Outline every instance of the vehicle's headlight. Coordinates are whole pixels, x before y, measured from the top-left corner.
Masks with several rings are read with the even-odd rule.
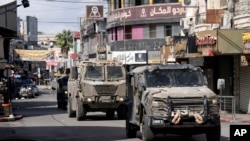
[[[218,99],[216,98],[214,99],[212,99],[211,103],[213,106],[217,106],[218,104]]]
[[[167,108],[162,109],[158,108],[153,108],[151,109],[152,113],[152,116],[157,117],[167,117],[168,116],[167,109]]]
[[[166,117],[168,113],[167,110],[167,104],[162,101],[152,101],[152,107],[151,108],[152,116],[159,117]]]
[[[30,86],[28,89],[31,90]]]
[[[211,98],[210,107],[209,105],[210,114],[215,115],[219,114],[220,107],[218,102],[218,98],[213,98],[212,100]]]
[[[68,94],[67,90],[66,92],[65,90],[65,94]]]

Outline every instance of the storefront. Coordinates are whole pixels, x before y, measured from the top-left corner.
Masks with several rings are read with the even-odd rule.
[[[243,55],[241,55],[240,60],[240,69],[239,73],[240,87],[240,99],[239,97],[240,105],[240,109],[241,111],[246,113],[250,113],[250,86],[249,88],[250,80],[250,41],[250,32],[246,32],[242,34],[243,42]]]

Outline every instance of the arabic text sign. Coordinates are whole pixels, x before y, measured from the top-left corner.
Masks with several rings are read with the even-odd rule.
[[[181,4],[171,3],[172,4],[168,3],[169,4],[152,5],[142,6],[134,8],[135,7],[130,8],[120,9],[121,10],[116,10],[110,13],[110,15],[107,20],[109,22],[113,22],[131,20],[147,19],[158,18],[169,18],[174,17],[172,18],[179,17],[184,17],[186,12],[185,7],[181,7],[183,6]]]
[[[116,51],[112,52],[112,59],[115,60],[120,61],[124,64],[146,64],[147,62],[147,54],[146,50],[141,50],[139,51]]]
[[[86,6],[86,15],[88,20],[103,20],[103,6],[101,5],[90,5],[92,6],[88,5],[90,6]]]
[[[33,61],[40,60],[46,60],[49,56],[51,53],[51,51],[45,50],[27,50],[19,49],[15,49],[14,53],[15,59],[16,60],[29,60]]]

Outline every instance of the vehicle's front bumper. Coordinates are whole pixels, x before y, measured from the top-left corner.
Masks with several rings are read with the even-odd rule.
[[[149,119],[149,127],[150,127],[152,131],[159,133],[165,133],[184,134],[194,134],[203,133],[207,130],[205,129],[208,128],[218,126],[220,125],[220,117],[218,116],[214,117],[211,117],[201,124],[196,123],[194,118],[186,118],[181,120],[179,124],[175,124],[171,123],[171,121],[161,119],[153,117],[148,117]]]

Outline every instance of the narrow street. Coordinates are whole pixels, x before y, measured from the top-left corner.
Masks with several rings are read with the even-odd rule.
[[[137,134],[137,138],[128,139],[125,134],[125,120],[116,120],[118,119],[110,120],[106,119],[105,114],[97,112],[95,113],[88,113],[87,121],[78,121],[74,118],[68,118],[67,112],[63,110],[57,109],[56,101],[56,97],[55,93],[51,92],[43,86],[40,86],[40,94],[38,97],[31,99],[23,99],[13,100],[13,113],[17,115],[23,115],[23,118],[19,120],[7,122],[0,122],[0,140],[10,140],[12,139],[28,141],[73,141],[116,141],[141,141],[141,136],[139,132]],[[169,135],[166,136],[162,135],[163,136],[158,136],[156,140],[162,141],[165,140],[173,141],[177,140],[194,141],[202,141],[206,140],[204,135],[198,135],[188,139],[186,137]],[[228,141],[229,133],[229,123],[222,123],[222,134],[221,141]]]

